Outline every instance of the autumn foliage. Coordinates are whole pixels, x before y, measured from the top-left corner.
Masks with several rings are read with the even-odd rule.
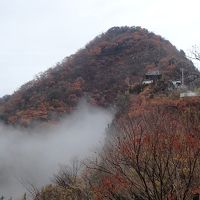
[[[134,99],[134,109],[131,106],[128,113],[122,113],[113,123],[107,131],[107,138],[103,149],[94,160],[83,161],[83,168],[81,173],[71,173],[67,170],[60,173],[56,176],[54,185],[48,186],[38,193],[39,200],[45,200],[44,195],[50,195],[49,198],[58,191],[60,190],[63,195],[69,195],[67,198],[71,199],[114,200],[189,200],[200,190],[200,179],[199,175],[200,165],[200,125],[200,117],[199,112],[200,108],[199,99],[177,100],[172,100],[165,98],[145,99],[141,100],[140,96],[138,100]],[[60,196],[60,192],[58,192],[56,200],[66,198]]]
[[[180,79],[181,68],[184,68],[185,76],[185,83],[192,87],[200,84],[199,73],[191,62],[185,56],[184,52],[177,50],[170,42],[159,36],[140,27],[113,27],[93,40],[75,54],[65,58],[62,62],[35,77],[35,79],[25,84],[10,96],[5,96],[0,99],[0,119],[5,123],[15,125],[30,126],[37,122],[49,123],[59,120],[64,114],[69,113],[74,109],[81,98],[85,97],[89,103],[105,107],[112,106],[117,110],[115,120],[109,128],[104,148],[94,160],[84,161],[84,167],[80,173],[76,173],[77,168],[72,167],[72,174],[68,168],[55,176],[53,183],[33,193],[35,200],[62,200],[66,199],[75,200],[89,199],[104,200],[189,200],[200,188],[200,179],[199,175],[200,165],[199,153],[200,141],[200,98],[180,99],[175,97],[166,91],[166,84],[168,80]],[[163,73],[163,80],[150,86],[141,86],[145,71],[157,68]],[[131,95],[129,88],[131,84]]]
[[[36,76],[35,79],[21,86],[13,95],[4,97],[0,99],[0,118],[3,122],[11,124],[19,124],[25,126],[29,126],[35,122],[39,121],[46,122],[57,120],[65,114],[72,111],[82,97],[86,97],[91,103],[106,107],[117,103],[119,96],[124,95],[128,88],[127,77],[131,84],[140,83],[143,78],[146,71],[153,68],[159,68],[162,72],[166,80],[176,79],[180,79],[180,68],[184,68],[186,78],[185,82],[191,84],[198,80],[199,74],[191,62],[168,41],[159,36],[140,27],[113,27],[106,32],[98,36],[75,54],[65,58],[61,63],[57,63],[56,66]]]
[[[200,187],[199,176],[199,165],[200,143],[199,126],[197,131],[188,128],[199,124],[193,124],[193,120],[189,113],[182,112],[178,117],[164,108],[158,107],[156,108],[150,108],[150,111],[139,116],[129,116],[118,121],[107,142],[104,150],[100,156],[101,158],[99,162],[91,162],[89,169],[95,170],[101,173],[100,180],[94,183],[95,199],[127,199],[150,200],[172,200],[174,199],[187,200],[191,199],[194,194],[195,189]]]

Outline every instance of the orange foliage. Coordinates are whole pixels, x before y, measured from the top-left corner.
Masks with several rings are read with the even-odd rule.
[[[45,116],[50,112],[59,112],[59,114],[73,110],[81,98],[85,95],[92,99],[94,104],[106,107],[115,104],[119,96],[124,95],[127,90],[127,85],[125,80],[129,77],[131,85],[138,84],[143,78],[146,70],[154,66],[158,66],[164,74],[167,80],[179,77],[180,73],[180,67],[184,68],[186,73],[190,73],[198,76],[198,74],[191,62],[186,59],[170,42],[140,27],[128,27],[113,27],[106,32],[98,36],[75,54],[65,58],[61,63],[57,63],[55,67],[37,75],[35,79],[25,84],[5,101],[0,100],[1,118],[5,123],[19,123],[21,118],[25,119],[28,114],[30,121],[39,118],[42,114],[38,114],[38,110],[42,109],[44,115],[43,119],[51,120],[51,115]],[[143,93],[144,96],[150,92],[147,87]],[[45,109],[43,109],[43,102],[45,105]],[[17,115],[20,111],[21,115]]]

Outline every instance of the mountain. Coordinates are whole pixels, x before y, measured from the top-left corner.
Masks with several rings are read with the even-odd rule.
[[[151,70],[158,70],[162,73],[164,82],[171,80],[180,80],[181,74],[181,69],[184,69],[185,83],[191,87],[200,85],[200,74],[191,61],[187,59],[183,50],[177,50],[171,43],[160,36],[140,27],[113,27],[106,32],[96,37],[83,48],[76,53],[66,58],[54,67],[39,75],[33,80],[23,85],[15,93],[10,96],[5,96],[0,99],[0,119],[4,122],[10,124],[19,124],[25,126],[30,125],[37,121],[47,122],[56,120],[65,114],[71,112],[75,107],[81,98],[85,97],[90,103],[105,107],[118,104],[121,97],[123,97],[131,84],[134,89],[144,78],[145,73]]]

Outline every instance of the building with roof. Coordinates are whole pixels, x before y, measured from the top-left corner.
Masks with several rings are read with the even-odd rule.
[[[159,70],[150,70],[152,71],[148,71],[145,75],[145,79],[148,80],[154,80],[152,81],[160,80],[162,77],[162,75]]]
[[[148,85],[153,83],[161,79],[162,77],[162,75],[159,70],[155,69],[157,70],[150,70],[145,74],[145,78],[142,82],[143,85]]]

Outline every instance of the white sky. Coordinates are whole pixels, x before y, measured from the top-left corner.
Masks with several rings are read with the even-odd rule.
[[[36,74],[53,66],[67,56],[74,53],[97,35],[105,31],[113,26],[141,26],[162,36],[174,44],[178,49],[182,49],[187,52],[195,44],[199,44],[200,27],[198,24],[200,20],[200,0],[117,0],[0,0],[0,96],[11,93],[24,83],[33,78]]]

